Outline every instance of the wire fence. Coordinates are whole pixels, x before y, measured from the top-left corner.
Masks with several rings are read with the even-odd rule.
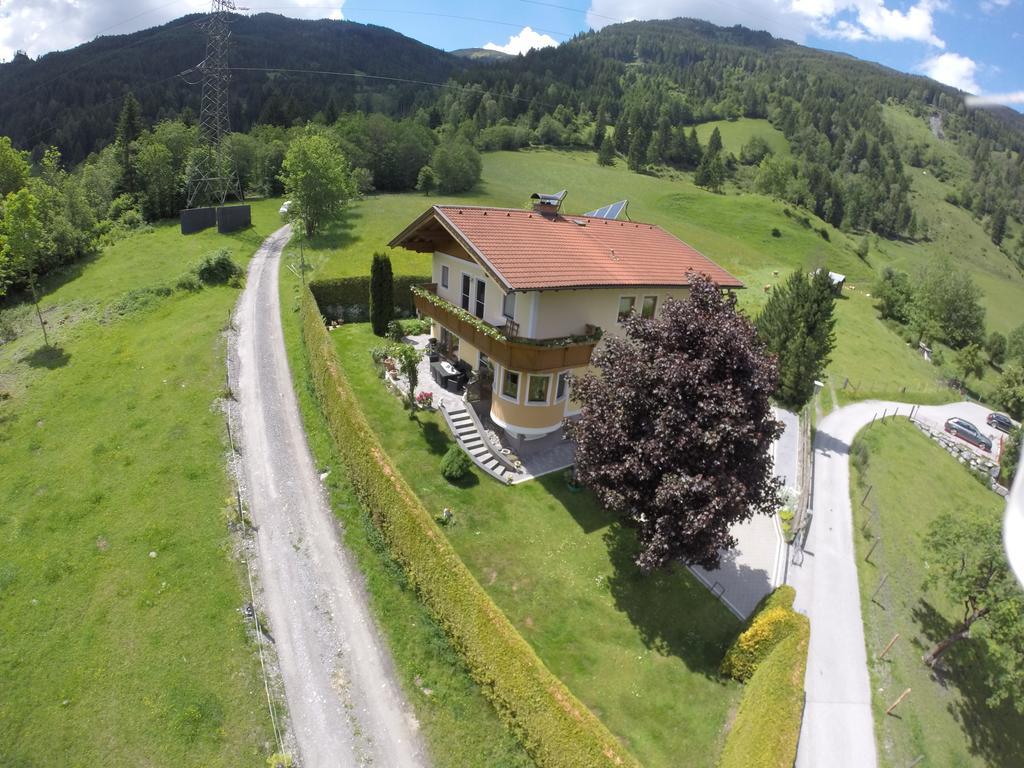
[[[233,470],[231,480],[234,493],[234,502],[236,521],[242,542],[240,550],[246,574],[250,597],[251,617],[254,623],[256,641],[266,699],[278,754],[285,753],[283,727],[279,721],[271,689],[264,649],[264,637],[269,635],[269,628],[261,625],[260,612],[257,607],[252,565],[245,544],[246,535],[256,530],[245,514],[241,491],[236,474]],[[229,409],[225,407],[225,424],[229,447],[233,460],[241,455],[232,429]],[[225,373],[225,396],[229,401],[234,399],[229,369]],[[233,329],[233,315],[229,310],[228,317],[228,329]]]

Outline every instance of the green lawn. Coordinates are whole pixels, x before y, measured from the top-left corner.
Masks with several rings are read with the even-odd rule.
[[[993,710],[985,703],[988,696],[979,671],[989,662],[983,641],[967,639],[947,653],[949,675],[941,681],[932,678],[920,658],[939,638],[947,633],[963,609],[949,603],[939,591],[921,591],[927,568],[922,542],[930,522],[942,513],[977,508],[998,517],[1002,514],[1003,501],[975,480],[952,457],[903,418],[866,428],[855,441],[853,455],[866,450],[867,462],[851,461],[851,489],[861,596],[881,765],[903,768],[923,754],[921,765],[943,768],[1020,766],[1024,748],[1024,719],[1006,705]],[[885,716],[884,711],[908,686],[913,691],[896,712],[900,717]],[[901,636],[886,659],[879,662],[878,655],[897,631]],[[870,600],[884,574],[889,576],[875,603]],[[881,538],[868,563],[863,560],[876,536]],[[871,491],[865,506],[860,504],[870,486]]]
[[[468,567],[545,662],[645,765],[655,768],[678,765],[682,754],[688,766],[713,766],[720,750],[725,723],[739,696],[740,686],[719,680],[716,670],[726,648],[739,629],[739,622],[685,570],[645,577],[632,565],[635,541],[584,493],[569,493],[560,473],[510,488],[474,472],[471,482],[455,487],[440,477],[438,462],[451,443],[441,414],[420,413],[413,419],[375,375],[367,350],[377,342],[367,325],[348,325],[335,332],[339,355],[367,416],[393,460],[430,511],[451,507],[456,521],[446,532]]]
[[[34,317],[21,308],[8,309],[22,330],[21,338],[0,348],[0,372],[9,398],[0,402],[0,746],[5,765],[263,765],[273,742],[257,657],[239,610],[246,597],[226,523],[230,497],[226,475],[223,416],[212,406],[224,389],[222,328],[239,291],[227,286],[123,302],[126,291],[171,282],[208,250],[226,245],[243,264],[259,240],[276,226],[276,201],[254,204],[254,229],[228,238],[209,232],[183,239],[174,222],[122,242],[49,283],[43,300],[55,349],[45,351]],[[126,312],[123,316],[108,311],[116,303]]]

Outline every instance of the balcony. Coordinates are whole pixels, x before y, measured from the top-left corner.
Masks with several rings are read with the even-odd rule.
[[[513,370],[526,372],[581,367],[589,364],[593,350],[601,337],[600,329],[592,325],[585,326],[583,335],[547,339],[525,339],[516,335],[516,326],[512,324],[496,327],[478,318],[437,296],[437,285],[432,283],[412,288],[415,306],[420,315],[431,318],[502,366]]]

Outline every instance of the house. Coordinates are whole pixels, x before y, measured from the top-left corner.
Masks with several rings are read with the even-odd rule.
[[[390,245],[432,255],[432,282],[414,291],[417,311],[431,320],[432,333],[448,357],[465,361],[479,376],[490,419],[516,441],[538,438],[558,430],[564,418],[579,413],[570,391],[571,374],[584,372],[603,333],[618,334],[623,319],[632,313],[654,317],[668,297],[685,298],[692,273],[705,274],[723,288],[743,287],[738,279],[668,232],[655,225],[560,213],[563,195],[536,195],[532,210],[434,204],[391,241]]]

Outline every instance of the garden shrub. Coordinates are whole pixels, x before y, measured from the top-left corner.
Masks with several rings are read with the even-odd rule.
[[[452,445],[442,458],[440,467],[442,477],[451,482],[456,482],[462,479],[469,473],[472,463],[468,455],[458,445]]]
[[[386,332],[387,337],[393,341],[398,342],[402,341],[405,333],[404,328],[400,322],[396,320],[392,320],[387,323]]]
[[[241,268],[237,266],[231,258],[230,253],[227,249],[223,249],[206,255],[194,268],[194,272],[199,281],[204,284],[211,285],[225,284],[242,274]]]
[[[804,702],[804,687],[809,637],[809,623],[805,616],[794,614],[798,619],[791,634],[776,645],[747,683],[736,716],[726,737],[718,768],[790,768],[794,765],[802,721]]]
[[[305,291],[301,304],[303,338],[316,395],[354,490],[391,553],[401,565],[421,600],[451,638],[470,672],[505,723],[539,766],[557,768],[640,767],[603,724],[557,677],[553,675],[474,578],[420,500],[391,463],[361,411],[353,391],[344,374],[312,293]]]

